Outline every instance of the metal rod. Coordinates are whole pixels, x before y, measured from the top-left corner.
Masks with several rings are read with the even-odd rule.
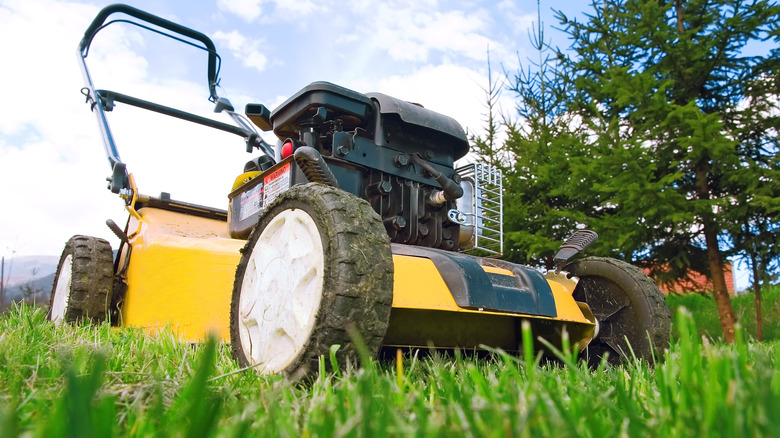
[[[253,133],[235,125],[228,124],[180,110],[113,91],[103,90],[96,90],[101,99],[111,100],[177,118],[206,126],[217,129],[246,138],[252,135]]]

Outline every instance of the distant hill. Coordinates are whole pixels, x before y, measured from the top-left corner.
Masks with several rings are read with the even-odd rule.
[[[59,260],[59,256],[20,256],[11,258],[5,257],[5,282],[6,286],[12,286],[32,279],[46,276],[55,272]]]
[[[36,294],[36,300],[43,299],[48,300],[48,296],[51,290],[59,258],[58,256],[20,256],[12,258],[6,258],[4,267],[5,275],[4,281],[5,287],[5,300],[7,302],[24,298],[24,294],[25,290],[39,291],[43,293]]]
[[[5,295],[6,302],[21,300],[28,297],[24,296],[28,291],[35,292],[35,300],[41,302],[48,302],[55,275],[55,272],[52,273],[43,277],[35,278],[15,285],[7,288]]]

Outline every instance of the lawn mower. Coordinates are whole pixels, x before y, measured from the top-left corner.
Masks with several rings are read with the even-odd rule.
[[[111,170],[108,188],[122,199],[129,216],[125,227],[106,221],[120,242],[116,253],[105,239],[81,235],[70,238],[61,256],[51,296],[49,319],[56,322],[91,321],[156,330],[169,326],[181,338],[196,343],[212,333],[230,344],[236,361],[263,374],[301,375],[317,371],[319,359],[335,347],[339,364],[357,360],[360,348],[374,355],[382,348],[499,349],[517,352],[522,346],[522,326],[531,326],[537,348],[562,345],[566,340],[593,360],[635,357],[650,361],[669,344],[670,313],[662,293],[642,271],[622,261],[580,255],[598,236],[591,230],[575,230],[555,257],[555,269],[546,273],[499,259],[503,249],[502,171],[479,162],[455,166],[470,151],[467,135],[455,119],[381,93],[361,93],[327,82],[310,83],[272,111],[262,104],[246,104],[245,116],[236,112],[230,102],[217,94],[219,57],[212,41],[202,33],[126,5],[111,5],[100,11],[86,31],[78,49],[87,103],[96,116]],[[241,136],[251,156],[229,190],[225,210],[174,200],[166,192],[157,197],[142,194],[118,152],[105,114],[123,103]],[[231,124],[113,91],[96,88],[85,63],[90,45],[98,31],[115,22],[132,23],[205,50],[208,60],[208,90],[216,112],[229,115]],[[273,146],[262,139],[257,129],[273,132],[278,141]],[[106,22],[115,13],[124,18]]]

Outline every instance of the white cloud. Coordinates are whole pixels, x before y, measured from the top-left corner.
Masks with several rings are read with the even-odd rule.
[[[537,28],[539,21],[538,13],[528,13],[520,10],[515,2],[511,0],[504,0],[497,5],[497,8],[501,14],[503,14],[508,25],[507,29],[516,35],[525,36],[529,35],[528,31],[532,31]]]
[[[54,134],[61,129],[62,118],[55,117],[55,114],[70,110],[79,103],[79,99],[66,99],[74,105],[58,106],[66,97],[78,96],[81,81],[76,61],[76,45],[88,23],[88,18],[97,10],[88,6],[76,6],[69,8],[62,4],[50,1],[32,2],[9,0],[0,9],[0,40],[7,42],[3,46],[3,55],[6,62],[0,72],[0,81],[3,85],[4,103],[0,120],[0,132],[7,134],[17,132],[25,127],[32,128],[44,135]],[[58,102],[57,108],[51,107],[48,102]]]
[[[261,45],[264,41],[255,39],[251,40],[247,38],[235,30],[228,32],[219,31],[213,34],[213,38],[218,41],[223,41],[232,54],[241,61],[243,65],[253,68],[259,72],[263,72],[266,68],[268,61],[267,57],[256,48]]]
[[[0,72],[0,82],[4,84],[4,105],[0,106],[0,198],[4,206],[0,221],[0,252],[5,254],[15,251],[19,254],[58,254],[68,237],[95,228],[98,236],[110,234],[105,226],[98,226],[108,217],[104,181],[108,167],[99,145],[93,120],[78,90],[83,86],[76,60],[76,45],[97,9],[92,6],[44,1],[7,0],[0,9],[0,40],[10,42],[4,46],[4,55],[9,62]],[[115,39],[121,51],[120,36],[106,34]]]
[[[386,51],[395,61],[429,62],[431,52],[438,52],[443,54],[464,56],[472,60],[483,60],[488,47],[497,49],[503,45],[487,36],[491,23],[489,13],[483,10],[475,10],[469,11],[440,9],[436,1],[421,2],[383,1],[374,3],[369,9],[362,1],[363,7],[355,10],[363,16],[354,23],[363,23],[358,30],[370,45]]]
[[[279,15],[283,15],[291,18],[309,15],[316,12],[320,13],[327,10],[328,2],[308,0],[274,0]]]
[[[275,20],[295,21],[310,14],[326,10],[328,6],[327,2],[311,0],[217,0],[218,9],[228,12],[237,16],[248,22],[252,22],[259,18]],[[271,4],[275,7],[272,11],[268,12],[263,8],[264,4]],[[269,14],[273,16],[263,16]],[[305,25],[302,21],[300,24]]]
[[[97,143],[84,144],[85,148],[94,147],[95,153],[90,157],[85,155],[76,160],[63,154],[61,146],[48,141],[27,144],[18,149],[0,144],[0,197],[5,205],[0,224],[0,253],[7,254],[14,251],[19,255],[58,254],[69,237],[76,234],[87,234],[110,239],[114,236],[103,223],[110,217],[121,223],[122,205],[105,187],[104,177],[109,174],[105,158],[101,157]]]
[[[85,234],[109,239],[115,248],[118,241],[103,223],[110,217],[122,226],[126,218],[122,200],[107,190],[105,179],[111,172],[96,127],[96,122],[79,91],[83,85],[77,62],[77,44],[98,9],[92,6],[48,1],[6,0],[0,8],[0,40],[24,42],[4,46],[4,56],[14,62],[0,71],[6,104],[0,106],[0,198],[4,206],[0,221],[0,255],[59,254],[66,240],[74,234]],[[181,200],[226,208],[226,195],[247,157],[241,138],[118,104],[109,118],[121,157],[135,175],[141,191],[152,195],[164,190]],[[97,88],[106,88],[141,97],[154,96],[154,100],[213,117],[204,84],[177,80],[165,80],[152,76],[147,69],[147,60],[136,51],[144,46],[135,28],[115,24],[99,33],[87,60]]]
[[[263,13],[261,5],[265,2],[262,0],[218,0],[217,5],[219,9],[229,12],[239,17],[248,22],[252,22]]]

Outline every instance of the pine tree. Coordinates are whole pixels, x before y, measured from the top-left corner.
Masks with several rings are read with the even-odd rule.
[[[488,74],[488,85],[482,89],[485,95],[484,108],[485,136],[484,137],[471,133],[470,138],[472,145],[471,151],[477,155],[479,161],[494,167],[504,170],[506,162],[509,158],[501,144],[499,137],[502,124],[499,104],[499,101],[504,84],[503,81],[494,79],[490,59],[490,54],[488,50],[487,56]]]
[[[564,30],[573,39],[573,55],[562,56],[573,80],[576,93],[571,95],[569,111],[579,117],[587,134],[589,155],[567,168],[572,178],[592,187],[590,201],[596,201],[588,215],[603,237],[614,246],[613,250],[650,267],[661,267],[675,278],[694,268],[710,277],[725,337],[730,343],[734,338],[734,318],[723,273],[724,256],[719,245],[734,223],[735,188],[748,189],[756,185],[755,176],[744,171],[746,156],[733,116],[744,110],[745,84],[756,77],[757,67],[779,57],[777,51],[756,58],[742,54],[748,44],[763,38],[779,38],[774,27],[780,20],[780,7],[764,1],[716,0],[605,0],[593,3],[593,14],[583,23],[557,13]]]
[[[539,16],[531,41],[538,57],[509,78],[509,90],[515,95],[517,119],[503,118],[507,136],[503,149],[508,158],[504,167],[505,185],[505,257],[514,262],[552,268],[554,255],[562,242],[576,229],[585,226],[586,215],[581,210],[587,203],[581,185],[570,178],[567,166],[580,155],[586,153],[581,130],[566,109],[567,92],[571,86],[561,68],[558,58],[545,39],[545,28]]]
[[[780,129],[780,84],[778,80],[780,61],[770,58],[762,61],[755,70],[754,79],[745,81],[745,100],[740,104],[741,110],[727,114],[727,122],[738,138],[742,157],[739,168],[740,176],[730,180],[734,206],[730,212],[731,222],[730,233],[734,248],[732,252],[746,258],[752,274],[752,287],[755,295],[757,338],[760,342],[763,337],[761,286],[769,284],[773,276],[780,272],[780,159],[778,155],[780,144],[778,137]]]

